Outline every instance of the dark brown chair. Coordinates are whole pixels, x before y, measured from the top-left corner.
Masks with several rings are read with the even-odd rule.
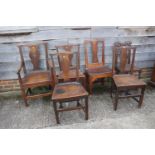
[[[17,72],[20,86],[22,95],[23,98],[26,106],[28,106],[27,100],[30,99],[37,98],[43,96],[47,96],[51,95],[52,91],[50,89],[48,92],[40,93],[42,94],[37,94],[33,92],[32,91],[33,88],[45,86],[50,87],[52,87],[53,83],[52,82],[52,78],[51,69],[49,68],[53,67],[48,63],[48,54],[47,43],[41,42],[37,43],[26,43],[18,46],[20,54],[21,62],[20,66]],[[42,69],[45,67],[47,69]],[[23,69],[23,73],[22,71]]]
[[[53,77],[55,85],[52,96],[53,105],[56,118],[56,122],[59,124],[60,123],[59,116],[59,112],[68,111],[74,110],[81,109],[85,112],[85,118],[87,121],[88,117],[88,94],[86,90],[84,88],[79,82],[79,52],[75,52],[73,53],[65,51],[66,52],[60,52],[55,54],[51,54],[52,61],[53,67]],[[63,82],[60,83],[56,75],[56,70],[57,69],[55,64],[57,64],[55,60],[56,60],[55,56],[58,57],[60,63],[59,70],[63,73],[61,73],[63,77]],[[73,69],[75,69],[76,77],[76,81],[72,82],[70,80],[70,68]],[[64,107],[64,105],[61,105],[65,102],[70,102],[73,101],[77,101],[77,105],[75,106]],[[75,64],[74,66],[72,62],[72,68],[71,65],[71,61],[70,57],[76,57],[71,60],[75,59],[74,60]],[[85,105],[82,105],[80,102],[81,99],[85,99]],[[60,103],[60,107],[58,109],[57,104],[58,103]]]
[[[154,63],[153,73],[152,71],[151,81],[149,83],[153,86],[155,86],[155,65]]]
[[[116,67],[116,69],[115,67],[117,73],[130,73],[130,65],[131,57],[130,52],[126,53],[122,53],[124,55],[120,55],[121,53],[119,52],[117,52],[116,59],[116,63],[115,61]],[[114,43],[114,46],[118,47],[125,46],[130,46],[133,44],[131,43],[133,42],[127,41],[123,43],[119,42]],[[138,73],[138,76],[140,79],[141,75],[141,69],[137,67],[134,65],[133,67],[133,71],[134,73]],[[121,57],[122,58],[121,60],[121,64],[119,64],[121,65],[117,64],[119,60],[117,59]],[[122,65],[123,67],[125,62],[125,65],[126,63],[125,68],[122,68]]]
[[[56,46],[57,53],[58,52],[63,52],[67,51],[72,52],[79,52],[79,58],[80,56],[80,45],[74,45],[68,44],[70,45],[64,45]],[[69,78],[72,80],[70,81],[75,81],[76,79],[76,71],[75,69],[70,69],[69,76]],[[86,80],[85,76],[80,70],[79,68],[79,78],[82,83],[85,88],[86,86]],[[62,70],[58,76],[59,81],[63,81],[64,79],[63,80]],[[72,62],[72,55],[70,55],[70,62]],[[59,57],[58,56],[59,65],[60,63]],[[79,67],[80,65],[80,58],[79,60]],[[69,65],[72,67],[72,64]],[[61,66],[60,64],[60,68],[61,70]]]
[[[143,81],[139,79],[134,75],[133,76],[134,69],[133,71],[134,67],[135,58],[136,48],[131,46],[124,46],[118,47],[114,46],[113,49],[113,73],[115,73],[116,63],[116,56],[118,56],[118,51],[120,54],[120,59],[119,63],[122,69],[122,73],[124,73],[124,74],[113,75],[113,82],[111,90],[111,95],[113,98],[113,89],[115,94],[114,99],[114,110],[118,110],[117,109],[118,100],[124,98],[132,98],[139,103],[137,107],[141,107],[143,101],[144,93],[146,85]],[[130,64],[130,68],[128,74],[125,74],[125,68],[127,62],[126,61],[124,62],[122,55],[127,55],[125,54],[129,54],[131,59]],[[140,89],[140,93],[139,91]],[[118,66],[118,63],[117,64]]]
[[[85,64],[86,70],[85,70],[88,81],[89,91],[91,95],[92,93],[93,84],[96,80],[100,79],[104,80],[104,78],[111,78],[112,76],[112,71],[109,67],[105,65],[104,48],[104,40],[100,39],[96,39],[98,40],[87,40],[84,42],[85,56]],[[88,55],[91,54],[91,62],[89,62],[89,58]],[[101,58],[100,62],[99,60],[99,55]],[[90,48],[90,52],[89,50]]]

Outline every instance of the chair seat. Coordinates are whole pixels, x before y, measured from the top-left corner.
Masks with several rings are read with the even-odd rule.
[[[87,73],[92,74],[101,74],[106,73],[110,73],[113,71],[107,66],[102,66],[98,67],[92,68],[86,70]]]
[[[33,86],[35,85],[39,86],[50,83],[51,81],[50,72],[48,71],[34,71],[30,73],[25,76],[22,80],[24,86],[27,87],[31,87],[33,84]]]
[[[145,82],[144,82],[136,77],[137,76],[127,74],[123,74],[121,75],[115,75],[114,74],[113,79],[117,87],[124,88],[135,87],[139,87],[137,86],[142,87],[146,85]]]
[[[130,70],[131,67],[128,63],[125,68],[125,70],[127,73],[131,71]],[[135,72],[139,72],[140,70],[141,69],[135,66],[133,68],[134,73]],[[118,66],[117,69],[118,70],[120,71],[120,68]]]
[[[112,76],[112,70],[107,66],[99,66],[101,67],[97,67],[85,70],[87,71],[85,72],[91,76],[102,75],[100,76],[104,75],[103,76],[107,74],[110,76]]]
[[[75,98],[87,96],[88,94],[87,92],[80,83],[76,82],[67,82],[65,83],[60,83],[56,85],[53,91],[52,100],[56,100],[59,101],[57,100],[73,99]]]
[[[76,70],[70,70],[69,73],[68,77],[72,79],[72,78],[76,78],[77,74],[76,76]],[[63,72],[60,72],[59,76],[58,74],[58,79],[61,80],[64,78]],[[85,76],[79,69],[79,76],[80,78],[84,78]]]

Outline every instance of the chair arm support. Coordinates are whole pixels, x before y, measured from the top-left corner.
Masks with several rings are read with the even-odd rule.
[[[23,67],[23,63],[21,62],[19,67],[17,71],[17,74],[21,74],[20,73]]]

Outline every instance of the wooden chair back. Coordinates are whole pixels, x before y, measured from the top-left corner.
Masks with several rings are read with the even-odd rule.
[[[45,67],[48,71],[49,67],[48,62],[48,46],[46,42],[41,42],[37,43],[27,43],[18,45],[21,60],[24,67],[23,68],[25,74],[26,72],[27,74],[28,70],[32,70],[34,71],[38,70],[42,70],[42,66],[45,65]],[[28,66],[27,64],[28,62]]]
[[[76,81],[79,81],[79,52],[73,52],[73,53],[69,51],[63,51],[65,52],[54,53],[56,54],[51,54],[52,63],[53,65],[53,78],[56,84],[57,82],[58,84],[58,80],[56,75],[58,74],[56,74],[57,66],[54,64],[56,64],[55,61],[57,59],[59,60],[58,66],[59,64],[59,69],[62,73],[64,81],[65,82],[71,81],[70,80],[70,75],[69,77],[70,70],[75,69],[76,71],[76,78],[75,76]],[[73,59],[71,59],[70,60],[71,55]],[[73,65],[73,61],[72,61],[74,58],[74,63]],[[70,65],[71,63],[72,65],[72,66]],[[55,58],[56,56],[57,58]]]
[[[80,45],[76,44],[78,45],[74,45],[71,44],[67,45],[62,45],[56,46],[56,50],[58,53],[61,52],[65,52],[66,51],[71,53],[75,52],[78,52],[79,53],[79,57],[80,57]],[[69,56],[70,62],[70,66],[72,66],[72,61],[73,55],[71,54]],[[59,65],[60,63],[59,56],[58,59]],[[61,65],[60,65],[60,69],[61,69]]]
[[[130,45],[120,46],[116,46],[116,44],[113,48],[113,64],[112,66],[113,70],[113,74],[116,72],[114,71],[116,67],[116,66],[120,68],[120,73],[124,73],[122,74],[126,73],[126,70],[125,69],[127,64],[129,67],[129,73],[132,74],[133,74],[134,69],[135,57],[136,52],[136,48]]]
[[[132,42],[131,41],[128,41],[124,42],[115,42],[114,45],[116,47],[127,46],[131,46]],[[126,59],[130,65],[130,56],[131,58],[130,53],[129,51],[128,54],[124,55],[124,59]],[[121,52],[117,52],[116,59],[115,58],[116,63],[115,61],[116,67],[117,65],[118,60],[120,53]]]
[[[92,68],[102,66],[105,64],[104,51],[105,46],[104,45],[104,40],[102,39],[95,39],[93,40],[88,40],[84,41],[84,45],[85,57],[85,64],[86,68]],[[92,46],[90,47],[91,49],[90,48],[91,56],[91,62],[89,62],[89,55],[88,57],[89,53],[88,55],[89,50],[88,49],[89,47],[87,46]],[[101,57],[102,57],[100,62],[99,60],[99,48],[101,48]],[[100,46],[101,44],[101,47]]]

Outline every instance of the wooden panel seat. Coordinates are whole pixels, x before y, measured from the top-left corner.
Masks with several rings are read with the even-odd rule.
[[[121,75],[115,75],[113,76],[113,80],[114,80],[117,87],[122,88],[131,88],[137,86],[137,87],[140,86],[138,87],[142,86],[142,87],[146,85],[143,81],[138,79],[136,76],[128,74],[123,74]]]
[[[73,99],[79,97],[83,97],[88,96],[88,94],[80,83],[76,82],[68,82],[64,83],[60,83],[56,85],[53,91],[52,99],[53,101],[56,100],[60,100],[58,101],[64,100],[68,100]]]
[[[87,73],[92,76],[94,75],[95,77],[96,74],[99,75],[101,74],[104,78],[104,74],[106,76],[105,74],[110,74],[112,77],[112,69],[111,69],[107,66],[99,66],[99,67],[87,69],[86,70]]]
[[[48,84],[51,79],[50,72],[48,71],[33,71],[33,72],[26,75],[25,76],[22,80],[24,86],[27,87],[31,87],[29,86],[36,84],[34,85],[41,85],[39,86],[44,85],[45,85],[46,82]],[[36,83],[37,80],[37,84]]]

